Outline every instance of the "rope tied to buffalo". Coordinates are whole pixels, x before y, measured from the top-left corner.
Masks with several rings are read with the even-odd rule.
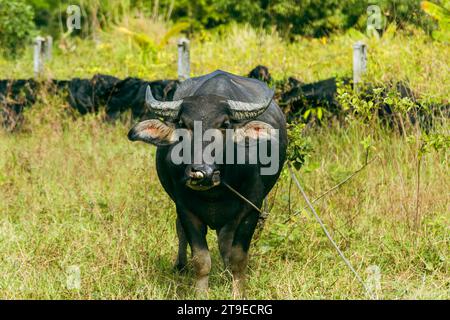
[[[226,187],[245,202],[247,203],[256,210],[260,213],[257,226],[257,233],[255,237],[258,238],[259,234],[262,230],[266,220],[269,215],[268,211],[264,211],[259,208],[253,203],[241,194],[235,189],[225,182],[222,182]]]

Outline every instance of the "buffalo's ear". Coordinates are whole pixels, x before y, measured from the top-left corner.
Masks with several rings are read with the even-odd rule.
[[[152,144],[158,146],[164,146],[172,144],[178,140],[176,136],[174,127],[156,119],[150,119],[138,123],[129,131],[128,135],[128,139],[132,141],[141,141]]]
[[[247,123],[243,126],[235,129],[234,137],[235,143],[246,143],[246,141],[250,142],[250,143],[254,142],[258,140],[260,141],[265,140],[270,140],[274,138],[272,133],[274,129],[270,124],[260,121],[251,121]]]

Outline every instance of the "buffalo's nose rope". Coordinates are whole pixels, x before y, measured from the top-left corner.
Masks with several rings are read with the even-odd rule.
[[[222,182],[223,184],[240,198],[249,204],[256,210],[261,214],[263,214],[265,213],[254,204],[249,200],[242,195],[236,190],[228,184],[226,182]]]
[[[265,222],[269,214],[268,212],[264,211],[259,208],[253,203],[228,184],[226,182],[222,181],[222,182],[226,187],[240,198],[251,206],[260,213],[259,219],[257,227],[257,232],[255,236],[255,238],[259,238],[259,234],[262,230]]]

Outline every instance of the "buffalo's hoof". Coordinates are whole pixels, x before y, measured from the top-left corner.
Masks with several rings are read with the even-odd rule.
[[[184,273],[186,273],[188,270],[187,265],[186,263],[182,263],[178,262],[174,264],[173,268],[175,272]]]

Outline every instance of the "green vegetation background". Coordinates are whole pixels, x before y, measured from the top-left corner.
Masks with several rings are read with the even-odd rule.
[[[42,93],[33,107],[26,110],[19,128],[13,132],[0,128],[0,298],[174,299],[193,298],[192,274],[181,275],[171,270],[176,250],[175,207],[159,184],[154,166],[155,150],[147,145],[130,143],[125,136],[131,124],[128,114],[114,125],[104,122],[102,113],[81,117],[71,110],[64,98]],[[369,46],[368,73],[365,80],[378,84],[402,80],[421,96],[421,101],[448,105],[450,56],[448,44],[430,37],[437,24],[421,12],[417,1],[395,1],[397,14],[401,3],[406,5],[401,17],[389,10],[383,36],[379,39],[363,35],[366,3],[358,10],[342,1],[300,1],[304,6],[292,9],[292,2],[271,1],[271,10],[259,15],[247,11],[264,9],[264,1],[175,2],[169,16],[170,1],[161,1],[159,7],[142,3],[142,10],[126,1],[83,1],[85,18],[89,16],[91,4],[101,4],[98,24],[87,18],[80,33],[68,36],[64,24],[60,27],[57,1],[32,1],[36,22],[42,33],[53,32],[56,38],[53,60],[46,63],[45,76],[60,79],[78,77],[90,78],[95,73],[155,79],[176,78],[176,35],[182,21],[190,18],[192,74],[199,75],[220,69],[244,75],[258,63],[268,66],[275,80],[285,80],[291,75],[307,83],[333,76],[352,76],[352,44],[362,38]],[[304,164],[298,174],[309,196],[315,198],[347,177],[373,157],[378,158],[341,188],[316,202],[315,206],[340,247],[379,299],[450,299],[449,255],[450,251],[449,150],[449,121],[436,113],[432,130],[425,131],[410,121],[407,112],[415,109],[410,100],[392,96],[366,101],[347,88],[340,88],[338,97],[344,108],[352,108],[341,121],[325,114],[322,125],[316,121],[296,125],[290,130],[291,146],[300,152]],[[277,185],[269,196],[270,215],[259,240],[251,245],[247,297],[257,299],[366,299],[360,285],[337,255],[315,221],[303,208],[305,204],[284,171]],[[209,298],[231,299],[230,274],[222,268],[214,232],[208,233],[213,263]],[[26,42],[21,52],[13,58],[0,58],[0,78],[29,78],[33,76],[31,47]],[[381,102],[389,103],[404,122],[404,131],[385,125],[376,115]],[[81,285],[79,289],[68,287],[72,265],[81,268]],[[289,27],[287,16],[302,20],[306,14],[305,28]],[[10,13],[8,19],[23,19]],[[229,9],[216,10],[216,4]],[[349,7],[354,13],[343,14]],[[236,16],[240,22],[231,21]]]

